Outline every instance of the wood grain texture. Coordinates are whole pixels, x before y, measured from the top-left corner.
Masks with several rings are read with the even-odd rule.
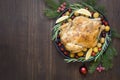
[[[116,39],[114,41],[114,46],[117,48],[118,52],[118,56],[113,60],[114,64],[113,69],[110,70],[106,72],[100,73],[95,72],[93,75],[88,75],[84,77],[80,75],[78,70],[80,65],[80,63],[73,63],[67,64],[63,61],[63,57],[57,52],[51,40],[51,28],[53,27],[54,21],[48,19],[44,16],[43,12],[46,7],[44,0],[0,0],[0,80],[119,80],[120,74],[120,67],[119,69],[120,63],[119,64],[120,58],[120,53],[119,55],[120,49],[120,41]],[[99,0],[97,4],[104,4],[107,10],[107,18],[108,18],[112,28],[113,26],[120,34],[120,26],[119,28],[120,22],[120,11],[119,7],[120,0]],[[74,2],[78,0],[73,1],[71,0],[69,1]]]

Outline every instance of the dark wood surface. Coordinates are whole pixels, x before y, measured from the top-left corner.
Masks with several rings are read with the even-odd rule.
[[[79,73],[78,69],[80,65],[79,63],[75,63],[67,64],[63,61],[63,57],[57,52],[53,44],[52,43],[50,33],[51,35],[51,29],[53,25],[54,21],[48,19],[44,16],[43,12],[46,6],[44,2],[44,0],[0,0],[0,80],[119,80],[120,74],[120,53],[119,55],[120,49],[119,51],[120,45],[120,41],[116,39],[114,41],[114,45],[117,49],[118,51],[118,55],[114,60],[114,65],[112,69],[106,72],[100,73],[95,72],[93,75],[88,74],[86,77],[81,76]],[[120,34],[120,0],[99,0],[97,4],[102,4],[106,6],[107,12],[107,16],[111,25],[111,27],[114,27]]]

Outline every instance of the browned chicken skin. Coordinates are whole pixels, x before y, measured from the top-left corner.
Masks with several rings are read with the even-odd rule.
[[[88,48],[95,47],[97,43],[98,39],[97,39],[99,36],[101,24],[101,21],[99,20],[93,20],[86,17],[80,16],[78,17],[77,17],[72,21],[61,26],[60,29],[60,34],[59,32],[61,40],[61,41],[64,45],[67,50],[73,53],[77,53],[82,51],[84,47],[85,48]]]

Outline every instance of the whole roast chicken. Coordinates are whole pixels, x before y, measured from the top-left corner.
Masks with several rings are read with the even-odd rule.
[[[100,19],[91,19],[83,16],[79,16],[79,17],[74,18],[72,21],[65,24],[60,27],[60,34],[59,32],[61,41],[63,43],[66,49],[67,50],[71,52],[72,53],[76,53],[80,52],[85,48],[91,48],[96,46],[98,41],[98,38],[100,34],[102,28],[100,27],[102,26],[101,23]]]

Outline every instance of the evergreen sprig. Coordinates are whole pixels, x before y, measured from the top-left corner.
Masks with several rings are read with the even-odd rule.
[[[94,8],[103,14],[106,15],[106,10],[104,6],[97,6]]]
[[[116,32],[118,31],[111,29],[111,35],[112,33],[111,37],[114,38],[119,38],[120,40],[120,34]]]
[[[66,2],[68,6],[69,4],[68,0],[59,0],[60,5],[61,4],[65,2]]]
[[[88,71],[90,72],[88,73],[93,73],[96,69],[99,64],[100,64],[101,60],[100,56],[97,60],[91,63]]]
[[[81,1],[93,7],[95,7],[97,2],[97,0],[83,0]]]
[[[105,70],[107,70],[111,68],[112,68],[113,64],[112,63],[113,57],[117,55],[117,52],[115,48],[113,47],[111,46],[113,45],[109,45],[108,49],[106,50],[105,54],[102,55],[102,64],[105,68]]]
[[[46,9],[44,12],[45,16],[47,16],[49,18],[57,18],[55,17],[59,16],[59,12],[58,14],[55,10],[50,9]]]
[[[57,1],[51,0],[45,0],[46,5],[51,9],[53,10],[57,10],[58,6],[59,8],[59,3],[55,2]]]

